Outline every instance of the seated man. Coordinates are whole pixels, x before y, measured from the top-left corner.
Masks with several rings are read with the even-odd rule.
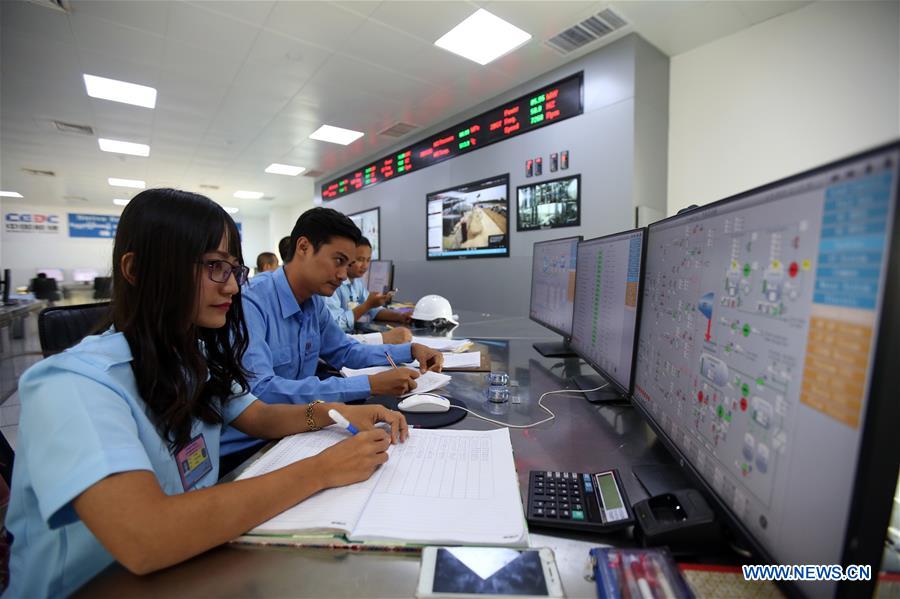
[[[342,330],[349,333],[353,331],[355,322],[364,315],[368,315],[372,320],[386,322],[410,323],[412,315],[383,308],[390,298],[392,293],[369,293],[363,278],[368,270],[372,252],[371,243],[366,237],[361,237],[356,248],[356,259],[348,268],[348,279],[329,297],[323,298],[330,313]],[[350,335],[363,343],[403,343],[411,341],[411,333],[405,327],[399,327],[384,333],[371,333],[367,335]]]
[[[263,252],[258,255],[256,262],[257,266],[256,272],[259,274],[276,270],[279,264],[277,256],[271,252]]]
[[[331,296],[347,277],[348,266],[355,258],[360,231],[348,217],[332,209],[318,207],[307,211],[299,217],[292,232],[293,256],[282,268],[253,277],[241,290],[242,305],[249,332],[249,344],[243,359],[252,393],[259,399],[268,403],[309,403],[315,400],[341,402],[364,399],[372,395],[402,395],[412,390],[420,373],[407,368],[392,369],[372,376],[334,377],[321,380],[315,375],[320,355],[334,368],[348,367],[357,368],[388,364],[388,353],[396,364],[418,360],[423,373],[426,369],[440,371],[443,360],[441,353],[419,344],[371,345],[358,343],[349,338],[334,321],[320,296]],[[222,474],[248,457],[263,443],[229,427],[222,439]]]
[[[293,252],[293,248],[291,245],[291,236],[287,236],[282,238],[279,242],[278,247],[281,260],[283,264],[287,264],[292,257]]]

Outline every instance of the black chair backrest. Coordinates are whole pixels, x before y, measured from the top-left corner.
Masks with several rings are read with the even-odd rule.
[[[85,337],[94,331],[107,314],[109,310],[109,302],[67,306],[50,307],[41,311],[38,320],[38,325],[40,344],[44,357],[55,354],[75,345]]]
[[[34,294],[37,299],[51,300],[51,301],[59,299],[58,288],[56,280],[51,278],[44,278],[36,277],[31,280],[31,288]]]
[[[108,299],[111,297],[112,277],[95,277],[93,285],[94,291],[93,299]]]

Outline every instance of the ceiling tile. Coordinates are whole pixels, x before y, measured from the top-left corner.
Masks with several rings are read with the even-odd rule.
[[[261,68],[273,73],[277,73],[277,77],[290,77],[297,81],[303,81],[313,74],[332,55],[334,51],[299,41],[290,37],[270,31],[267,31],[256,39],[247,57],[248,64],[257,69]]]
[[[78,19],[83,15],[108,21],[132,28],[149,32],[162,37],[166,35],[168,15],[171,2],[136,0],[128,2],[118,2],[107,0],[79,0],[71,4],[73,19]]]
[[[328,2],[304,1],[289,1],[279,2],[271,13],[266,23],[266,28],[289,36],[298,40],[318,45],[323,48],[338,49],[355,32],[366,18]]]
[[[188,3],[196,8],[221,15],[250,25],[261,26],[267,19],[276,2],[268,0],[239,1],[231,0],[203,0]]]
[[[83,15],[73,14],[70,20],[71,26],[79,51],[96,52],[115,56],[121,60],[158,67],[162,61],[165,42],[163,36]],[[91,66],[85,63],[84,68]]]

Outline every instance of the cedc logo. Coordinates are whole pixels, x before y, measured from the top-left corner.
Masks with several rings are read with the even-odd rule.
[[[6,213],[5,218],[6,222],[21,223],[30,223],[41,224],[45,223],[50,224],[59,224],[59,217],[56,215],[52,215],[33,213]]]

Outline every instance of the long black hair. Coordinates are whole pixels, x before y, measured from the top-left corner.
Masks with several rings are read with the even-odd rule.
[[[113,252],[113,289],[110,314],[111,323],[127,338],[133,357],[132,367],[140,394],[158,431],[173,452],[190,442],[192,422],[195,418],[211,424],[222,424],[221,404],[234,394],[231,385],[236,384],[244,394],[248,391],[247,372],[240,363],[248,344],[248,331],[243,315],[240,291],[234,295],[223,328],[202,328],[193,322],[199,295],[202,255],[217,249],[225,236],[229,253],[243,263],[237,226],[225,210],[205,196],[173,189],[148,189],[135,196],[124,209],[118,225]],[[122,271],[122,257],[133,252],[128,278]]]

